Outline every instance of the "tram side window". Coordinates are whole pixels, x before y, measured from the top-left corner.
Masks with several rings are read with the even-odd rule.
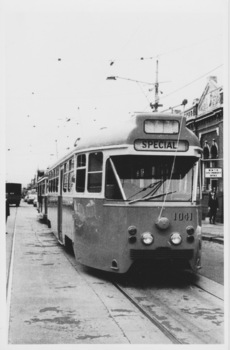
[[[71,159],[69,161],[69,171],[71,171],[74,167],[74,161],[75,160]]]
[[[68,174],[64,174],[63,187],[63,191],[66,192],[67,191],[68,183]]]
[[[56,192],[58,192],[58,177],[57,177],[55,182]]]
[[[39,197],[41,194],[41,184],[38,184],[38,188],[37,191]]]
[[[105,197],[108,199],[116,199],[114,200],[122,199],[122,195],[119,187],[113,170],[111,164],[109,160],[107,160],[106,167],[106,178],[105,193]]]
[[[80,167],[85,167],[86,165],[86,156],[85,154],[81,154],[77,156],[77,165],[78,169]]]
[[[90,153],[89,156],[89,160],[88,179],[88,192],[94,193],[98,193],[101,192],[102,186],[102,170],[103,160],[103,156],[102,152],[98,152],[94,153]]]
[[[73,184],[73,174],[74,164],[74,160],[75,159],[71,158],[68,163],[69,167],[68,165],[68,182],[67,180],[68,184],[68,189],[67,187],[68,192],[71,192]]]
[[[49,174],[47,184],[47,192],[50,192],[50,172]]]
[[[77,156],[77,162],[76,179],[76,191],[79,192],[84,192],[85,190],[85,186],[86,168],[86,155],[84,154],[82,154]]]
[[[72,188],[73,182],[73,171],[71,171],[70,173],[69,171],[68,178],[68,192],[70,192]]]

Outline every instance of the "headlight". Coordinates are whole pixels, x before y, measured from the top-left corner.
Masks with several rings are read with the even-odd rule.
[[[182,238],[180,234],[176,232],[172,234],[170,238],[172,244],[177,245],[178,245],[182,242]]]
[[[153,236],[150,232],[146,232],[144,233],[143,233],[141,237],[142,241],[145,245],[151,245],[153,242]]]

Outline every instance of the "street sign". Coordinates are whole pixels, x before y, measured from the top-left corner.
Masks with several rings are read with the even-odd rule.
[[[222,168],[206,168],[205,171],[205,177],[208,178],[222,178]]]

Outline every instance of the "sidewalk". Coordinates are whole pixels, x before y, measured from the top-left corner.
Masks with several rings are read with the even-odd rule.
[[[222,244],[224,243],[224,224],[220,223],[212,224],[209,223],[209,218],[206,218],[206,220],[203,220],[202,223],[202,239],[205,240],[216,242]]]
[[[90,272],[74,260],[58,242],[51,229],[39,222],[36,211],[33,207],[23,203],[19,208],[13,208],[11,219],[15,218],[13,214],[17,211],[16,222],[13,241],[14,249],[12,264],[12,271],[7,302],[7,325],[8,333],[6,337],[9,345],[44,345],[61,344],[63,349],[67,344],[92,345],[107,344],[167,344],[171,342],[148,318],[144,318],[137,308],[110,282],[106,280],[103,274]],[[5,237],[11,239],[12,230]]]

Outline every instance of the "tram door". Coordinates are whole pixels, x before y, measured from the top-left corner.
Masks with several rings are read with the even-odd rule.
[[[62,228],[62,206],[63,188],[63,171],[64,173],[63,167],[60,171],[60,192],[58,198],[58,240],[61,242],[59,243],[63,243]]]

